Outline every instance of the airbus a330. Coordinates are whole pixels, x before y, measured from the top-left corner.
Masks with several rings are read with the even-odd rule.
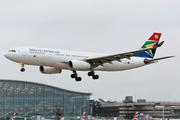
[[[21,64],[21,72],[25,71],[24,65],[34,65],[39,66],[40,72],[46,74],[50,74],[61,73],[63,69],[72,71],[71,78],[75,78],[76,81],[81,81],[82,79],[83,78],[79,77],[76,71],[89,71],[87,76],[91,76],[93,79],[97,79],[100,77],[94,72],[97,71],[119,71],[131,69],[140,67],[154,63],[155,63],[159,60],[160,60],[173,57],[175,56],[170,56],[153,59],[157,48],[163,46],[161,45],[165,42],[163,41],[159,43],[159,40],[161,36],[161,33],[153,33],[153,34],[143,45],[140,50],[137,50],[123,53],[119,53],[110,55],[95,53],[81,52],[64,50],[52,49],[43,48],[29,47],[19,47],[11,49],[6,53],[4,55],[6,58],[10,60]]]

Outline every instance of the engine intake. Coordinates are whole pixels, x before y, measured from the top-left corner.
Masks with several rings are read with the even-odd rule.
[[[70,60],[72,61],[69,61],[68,65],[70,69],[75,70],[88,70],[92,67],[91,66],[89,63],[82,61],[74,60]]]
[[[61,73],[62,71],[62,69],[58,69],[53,67],[48,67],[40,66],[39,69],[41,73],[46,74],[52,74]]]

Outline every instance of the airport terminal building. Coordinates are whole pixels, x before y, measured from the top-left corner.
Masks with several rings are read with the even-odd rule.
[[[46,117],[51,117],[55,115],[55,110],[56,106],[60,108],[63,113],[63,116],[78,116],[80,115],[80,111],[85,111],[87,114],[89,110],[89,105],[90,97],[91,93],[85,93],[72,91],[59,88],[52,86],[47,85],[38,83],[24,81],[12,80],[4,80],[0,79],[0,118],[12,116],[13,113],[17,113],[20,116],[24,116],[28,117],[32,116],[39,115]],[[84,109],[82,106],[86,105],[88,109]]]

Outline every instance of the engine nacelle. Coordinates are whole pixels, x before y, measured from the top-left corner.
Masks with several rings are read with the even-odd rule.
[[[58,69],[53,67],[48,67],[40,66],[39,69],[41,73],[46,74],[52,74],[61,73],[62,71],[62,69]]]
[[[91,66],[89,63],[82,61],[76,60],[72,60],[70,61],[69,61],[68,65],[70,69],[75,70],[88,70],[92,67]]]

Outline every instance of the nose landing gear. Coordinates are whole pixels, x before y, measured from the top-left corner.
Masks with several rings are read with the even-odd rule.
[[[22,68],[19,70],[22,72],[26,71],[25,70],[24,65],[25,64],[21,62],[20,65]]]

